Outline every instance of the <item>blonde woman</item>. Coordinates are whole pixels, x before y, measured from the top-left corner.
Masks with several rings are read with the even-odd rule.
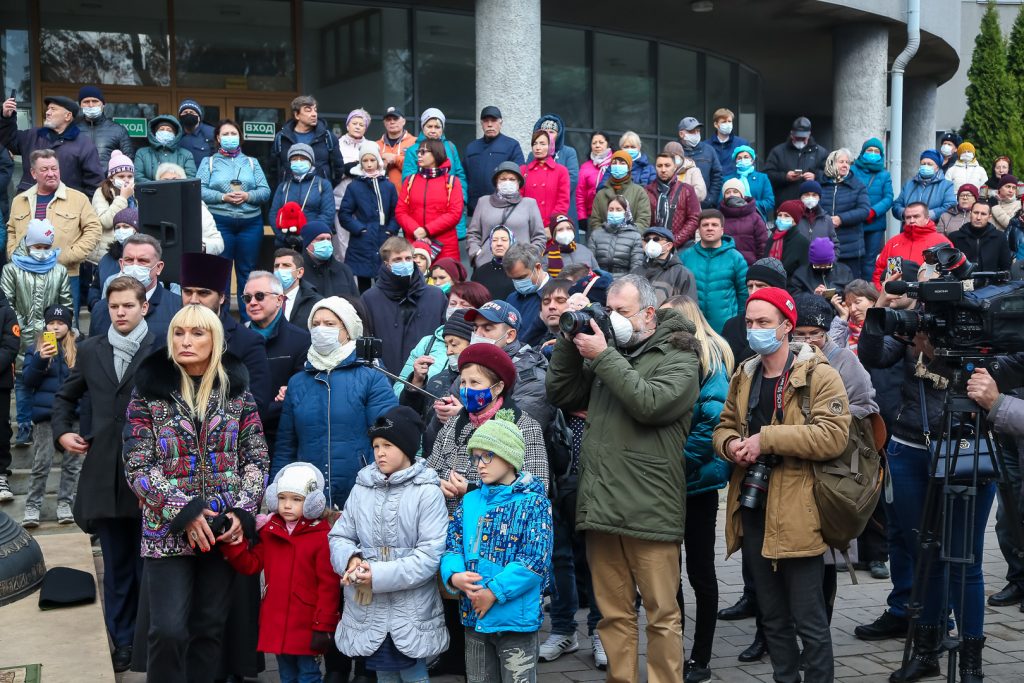
[[[237,544],[246,542],[255,531],[255,523],[249,524],[262,500],[268,469],[267,446],[253,396],[247,388],[247,373],[241,361],[224,351],[224,332],[218,316],[202,305],[186,305],[173,317],[168,328],[167,345],[143,360],[136,374],[136,388],[127,411],[123,450],[126,478],[142,506],[142,556],[145,562],[144,591],[148,600],[147,681],[173,681],[210,677],[217,670],[232,596],[233,570],[214,546],[219,543]]]
[[[685,296],[676,296],[667,300],[661,308],[674,308],[695,324],[700,356],[701,382],[698,403],[694,406],[690,432],[684,448],[687,488],[684,542],[687,577],[696,597],[695,631],[689,660],[686,664],[687,681],[710,681],[709,665],[718,611],[718,587],[715,566],[716,521],[718,508],[718,490],[726,486],[731,474],[731,465],[714,454],[711,438],[726,399],[734,363],[733,354],[728,344],[708,323],[695,300]],[[676,596],[682,610],[683,598],[681,588]]]
[[[656,176],[655,166],[642,151],[642,142],[638,134],[632,131],[626,131],[619,139],[619,148],[627,152],[632,160],[631,176],[634,183],[643,188],[655,180]]]

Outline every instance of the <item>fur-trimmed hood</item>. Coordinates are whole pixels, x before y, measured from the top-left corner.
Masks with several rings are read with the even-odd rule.
[[[177,366],[168,356],[168,348],[162,347],[154,351],[141,362],[136,373],[136,387],[140,396],[149,399],[169,401],[173,399],[172,393],[179,387],[180,377]],[[222,363],[228,377],[230,398],[237,398],[249,388],[249,373],[243,362],[230,352],[225,352],[222,357]]]
[[[694,335],[696,328],[694,323],[674,309],[658,309],[656,313],[657,329],[650,339],[653,346],[665,343],[677,349],[685,351],[692,351],[699,354],[699,342]]]

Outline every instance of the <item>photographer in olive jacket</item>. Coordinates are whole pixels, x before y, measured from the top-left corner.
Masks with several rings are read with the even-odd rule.
[[[599,315],[610,339],[593,318],[586,319],[577,335],[557,339],[546,378],[549,401],[567,412],[588,410],[588,427],[584,434],[580,456],[576,530],[585,531],[595,597],[603,617],[597,630],[608,652],[609,680],[635,680],[638,663],[638,623],[633,591],[621,587],[637,585],[647,612],[647,668],[650,681],[681,681],[683,673],[681,614],[675,596],[680,584],[680,545],[684,537],[685,489],[684,460],[679,455],[687,437],[699,387],[699,366],[693,323],[672,309],[656,309],[657,295],[649,281],[637,275],[624,275],[612,284],[607,295],[608,318]]]

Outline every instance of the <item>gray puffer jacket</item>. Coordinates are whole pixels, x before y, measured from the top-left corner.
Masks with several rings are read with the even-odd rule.
[[[645,258],[643,250],[642,236],[635,226],[629,223],[618,226],[613,226],[606,223],[590,232],[588,245],[593,252],[600,268],[611,273],[616,276],[627,274],[641,267]]]
[[[374,463],[360,470],[343,512],[329,534],[331,560],[336,573],[343,575],[352,556],[358,554],[371,564],[373,599],[367,606],[357,603],[355,586],[346,586],[343,614],[335,635],[336,645],[344,655],[366,657],[376,652],[389,634],[400,652],[414,659],[436,656],[448,648],[449,636],[445,627],[441,600],[436,579],[447,536],[448,514],[437,473],[418,458],[411,467],[385,477]]]

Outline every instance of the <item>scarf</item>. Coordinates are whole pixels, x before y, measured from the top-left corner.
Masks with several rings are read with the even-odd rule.
[[[864,171],[870,173],[876,173],[884,170],[885,164],[884,157],[880,158],[877,162],[871,162],[864,159],[864,155],[862,154],[855,160],[854,165]]]
[[[577,246],[575,240],[567,245],[562,245],[550,238],[545,247],[545,254],[547,261],[547,272],[552,277],[557,277],[561,272],[564,266],[562,254],[575,252]]]
[[[857,354],[859,339],[862,329],[862,325],[855,324],[852,320],[848,322],[849,337],[848,338],[847,346],[853,353]]]
[[[503,403],[503,397],[500,396],[492,402],[491,405],[476,413],[468,413],[469,420],[474,428],[478,428],[493,417],[501,407]]]
[[[769,252],[769,256],[780,261],[782,260],[785,234],[789,231],[784,231],[776,229],[772,233],[772,241]]]
[[[240,146],[234,150],[229,151],[222,148],[218,148],[218,153],[224,156],[229,158],[233,158],[238,157],[241,152],[241,146]]]
[[[311,345],[308,351],[307,356],[308,361],[312,366],[318,370],[329,372],[334,369],[354,352],[356,344],[354,340],[350,341],[340,345],[328,354],[324,355],[319,353]]]
[[[51,271],[56,265],[61,250],[58,248],[51,249],[47,260],[43,261],[38,261],[27,253],[27,246],[26,253],[21,253],[15,252],[11,258],[12,262],[20,269],[36,274],[45,274]]]
[[[368,176],[370,184],[372,185],[375,195],[377,204],[379,225],[383,227],[386,223],[386,218],[383,206],[383,202],[379,182],[380,173],[378,172],[373,176]]]
[[[610,163],[612,151],[609,147],[603,155],[596,155],[591,151],[590,158],[594,165],[600,169],[607,167]]]
[[[748,197],[752,196],[748,176],[755,172],[755,168],[753,164],[745,169],[736,168],[736,173],[744,188],[744,196]]]
[[[429,179],[440,177],[446,173],[446,169],[439,167],[435,167],[431,168],[427,167],[418,168],[419,175]]]
[[[276,328],[279,320],[284,316],[284,308],[282,307],[277,315],[271,323],[264,328],[257,325],[254,322],[248,327],[267,340]]]
[[[655,225],[670,226],[669,207],[669,193],[672,187],[671,183],[663,181],[660,178],[656,180],[656,187],[658,194],[655,212]]]
[[[148,324],[144,318],[137,327],[126,335],[119,333],[113,325],[108,327],[107,338],[113,349],[113,359],[116,376],[120,383],[148,332]]]

